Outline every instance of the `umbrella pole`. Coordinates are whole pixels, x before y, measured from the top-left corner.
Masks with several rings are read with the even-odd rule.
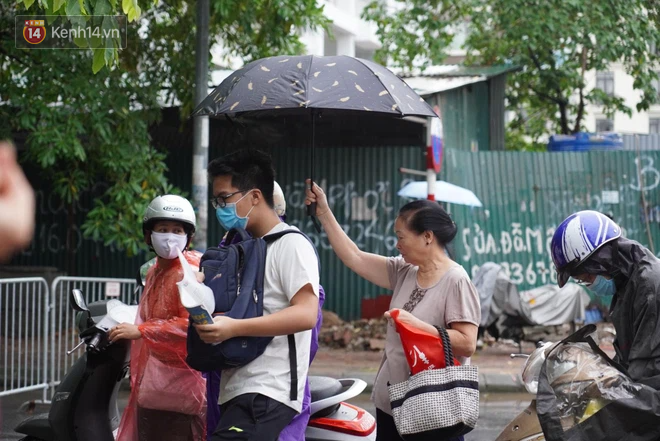
[[[310,182],[310,186],[313,187],[314,183],[315,150],[315,129],[316,113],[313,108],[311,111],[311,159]],[[316,203],[311,203],[307,208],[307,213],[311,218],[313,222],[315,228],[318,233],[321,233],[321,228],[319,223],[315,215],[316,211],[317,205]]]

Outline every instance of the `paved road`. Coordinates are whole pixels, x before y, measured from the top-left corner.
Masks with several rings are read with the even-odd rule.
[[[530,396],[525,394],[482,394],[480,410],[480,417],[477,428],[465,437],[466,441],[485,441],[494,440],[504,427],[522,410],[529,404]],[[17,411],[21,404],[29,400],[41,398],[39,393],[26,393],[0,398],[0,421],[1,425],[0,440],[18,440],[22,437],[12,431],[16,424],[26,417],[25,413]],[[363,394],[349,402],[366,409],[375,415],[375,409],[369,398],[369,394]],[[47,412],[47,406],[38,405],[34,412]],[[119,405],[125,404],[125,399]],[[126,392],[121,394],[125,396]]]

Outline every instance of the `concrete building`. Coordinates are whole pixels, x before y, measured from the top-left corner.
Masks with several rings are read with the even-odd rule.
[[[369,59],[373,59],[374,52],[381,46],[376,34],[376,25],[365,21],[360,18],[363,10],[371,2],[367,0],[318,0],[324,7],[325,16],[332,21],[330,34],[322,30],[311,32],[306,32],[301,38],[306,45],[308,54],[317,55],[346,55]]]
[[[626,133],[655,134],[660,133],[660,99],[658,103],[651,106],[648,111],[638,112],[635,107],[641,98],[641,92],[633,89],[634,78],[626,73],[624,66],[620,63],[612,63],[607,71],[587,73],[587,83],[589,89],[598,87],[607,93],[625,99],[625,103],[632,111],[631,117],[621,112],[615,114],[613,118],[608,118],[603,112],[602,106],[591,104],[587,107],[588,112],[585,118],[585,126],[588,131],[612,131],[620,133]],[[655,84],[656,92],[660,98],[660,83],[656,79]]]
[[[304,32],[300,37],[307,49],[306,54],[323,56],[340,55],[347,55],[372,60],[375,52],[381,46],[376,33],[377,26],[360,18],[365,7],[369,4],[371,0],[318,0],[319,4],[323,5],[325,17],[332,21],[329,32],[323,30],[309,31]],[[219,43],[211,49],[213,64],[211,68],[211,85],[209,93],[236,69],[240,68],[243,64],[243,60],[237,57],[227,59]]]

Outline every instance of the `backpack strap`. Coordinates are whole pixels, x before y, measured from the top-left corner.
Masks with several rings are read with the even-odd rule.
[[[290,368],[291,383],[290,398],[293,401],[297,401],[298,391],[297,360],[297,352],[295,338],[294,334],[287,335],[289,348]],[[267,235],[262,238],[266,243],[271,243],[277,240],[283,236],[290,233],[295,233],[303,235],[311,244],[317,256],[318,265],[320,271],[320,260],[316,248],[307,235],[298,230],[290,229]]]
[[[289,230],[284,230],[279,232],[270,234],[262,237],[263,240],[267,243],[271,243],[281,238],[281,237],[290,233],[294,233],[299,234],[305,237],[309,241],[313,248],[317,257],[317,260],[319,268],[319,275],[320,273],[320,257],[317,250],[315,246],[311,240],[306,234],[301,231],[292,229],[287,229]]]
[[[236,236],[240,238],[239,242],[240,241],[245,241],[251,239],[251,237],[247,231],[243,229],[239,228],[233,228],[228,231],[226,237],[224,241],[225,245],[227,246],[231,245],[234,241]]]
[[[297,362],[297,352],[295,338],[294,334],[288,334],[288,338],[290,365],[291,386],[290,393],[290,399],[293,401],[297,401],[298,389]]]

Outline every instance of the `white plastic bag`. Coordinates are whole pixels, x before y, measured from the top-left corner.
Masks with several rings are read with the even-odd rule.
[[[209,324],[213,323],[212,314],[215,308],[215,302],[213,292],[209,287],[202,283],[198,282],[194,271],[185,258],[179,249],[177,249],[177,254],[183,268],[184,275],[182,280],[176,283],[177,285],[182,305],[187,309],[191,316],[191,320],[198,324]]]

